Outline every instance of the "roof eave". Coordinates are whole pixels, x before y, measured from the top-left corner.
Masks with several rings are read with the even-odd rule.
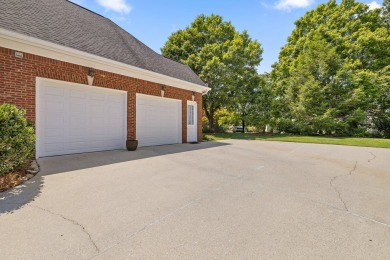
[[[178,88],[202,93],[207,92],[211,89],[208,87],[183,80],[172,77],[119,62],[95,55],[40,39],[0,28],[0,47],[7,48],[62,61],[87,67],[91,67],[97,69],[130,77],[141,79]]]

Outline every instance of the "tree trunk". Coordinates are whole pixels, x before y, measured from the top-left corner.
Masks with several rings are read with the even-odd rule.
[[[207,120],[208,119],[209,130],[211,133],[213,126],[213,121],[214,113],[212,109],[208,110],[206,106],[205,107],[204,105],[204,109]],[[205,105],[205,103],[203,104]]]
[[[206,115],[208,120],[209,126],[209,130],[210,132],[214,132],[214,110],[212,109],[210,109],[210,112]]]
[[[242,133],[245,133],[245,121],[246,120],[242,119],[242,124],[243,130],[242,128]]]
[[[214,128],[213,119],[210,115],[208,118],[209,127],[209,131],[212,132],[213,132],[213,126]]]

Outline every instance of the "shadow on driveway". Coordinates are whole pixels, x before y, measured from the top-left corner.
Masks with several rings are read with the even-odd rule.
[[[0,214],[11,212],[20,208],[24,205],[32,201],[39,196],[44,185],[44,176],[71,171],[96,167],[130,161],[144,159],[178,153],[188,152],[228,145],[227,143],[219,142],[205,142],[196,144],[186,144],[168,145],[148,147],[143,147],[133,152],[129,152],[125,150],[118,150],[68,155],[48,157],[38,159],[38,162],[41,166],[40,172],[31,179],[20,185],[6,192],[0,194]]]

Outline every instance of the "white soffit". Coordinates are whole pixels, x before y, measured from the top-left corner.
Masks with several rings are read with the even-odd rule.
[[[210,88],[157,73],[119,62],[87,53],[71,48],[35,38],[0,28],[0,46],[6,48],[28,53],[83,66],[90,67],[101,70],[126,76],[153,82],[201,93],[207,93],[210,89]]]

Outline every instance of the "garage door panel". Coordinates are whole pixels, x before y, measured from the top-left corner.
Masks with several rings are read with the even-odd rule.
[[[62,137],[64,133],[63,129],[61,128],[46,128],[45,135],[45,136],[49,138],[52,137]]]
[[[104,116],[102,115],[104,112],[104,105],[100,104],[100,102],[96,102],[92,101],[91,102],[88,106],[88,108],[90,111],[90,115],[95,117]]]
[[[50,155],[53,154],[55,154],[59,152],[63,152],[64,148],[64,143],[47,143],[44,148],[44,152]]]
[[[90,99],[93,100],[101,101],[105,100],[105,95],[102,93],[90,93]]]
[[[106,108],[108,113],[111,113],[113,117],[117,118],[121,118],[125,115],[124,114],[123,112],[116,112],[122,110],[123,110],[123,108],[119,106],[107,106],[107,108]]]
[[[177,138],[176,136],[172,137],[173,136],[161,136],[149,135],[151,136],[146,136],[145,140],[143,142],[142,141],[140,146],[151,146],[169,144],[173,144],[178,143]],[[164,141],[162,142],[161,140],[163,139]]]
[[[37,116],[37,129],[39,129],[37,137],[37,152],[38,157],[66,154],[98,151],[116,149],[123,149],[126,138],[126,124],[127,126],[126,113],[127,103],[126,93],[99,88],[70,83],[55,81],[46,83],[45,79],[37,87],[38,106],[39,116]]]
[[[88,121],[91,126],[101,126],[102,122],[102,117],[104,121],[104,117],[105,118],[103,114],[99,113],[101,114],[96,114],[96,113],[91,111],[89,114],[91,116],[89,116],[87,121]]]
[[[76,90],[71,90],[70,95],[70,97],[77,99],[86,99],[87,97],[87,93],[86,91]]]
[[[44,91],[45,94],[48,95],[60,96],[64,96],[65,89],[61,88],[59,88],[47,86]]]
[[[70,103],[70,105],[69,109],[71,113],[76,115],[80,115],[85,113],[87,109],[87,105],[85,104],[85,100],[75,101],[73,98]]]
[[[88,133],[87,128],[71,128],[69,132],[70,137],[80,137],[80,136],[84,138],[84,137],[88,135]]]
[[[94,148],[95,149],[102,146],[106,146],[107,144],[108,143],[103,140],[96,140],[92,142],[90,142],[91,149],[92,148]]]
[[[118,135],[124,132],[123,131],[121,128],[123,128],[123,125],[117,122],[113,121],[112,123],[109,122],[108,124],[112,126],[109,130],[108,128],[107,131],[110,131],[118,134]]]
[[[112,102],[113,104],[117,104],[117,102],[116,102],[118,97],[122,95],[121,94],[117,94],[113,93],[113,94],[107,97],[106,100],[108,103]]]
[[[76,150],[77,151],[82,150],[88,148],[88,144],[84,141],[72,141],[67,143],[67,150],[74,150],[72,151]]]
[[[64,110],[64,103],[61,98],[52,98],[51,96],[47,96],[46,99],[50,99],[45,102],[45,110],[50,110],[52,112],[61,112],[61,114]]]
[[[70,116],[69,125],[70,123],[70,128],[76,128],[82,126],[87,126],[87,116],[84,115],[85,111],[80,110],[80,114],[75,116]]]
[[[50,117],[46,118],[45,122],[46,127],[51,128],[63,127],[64,125],[64,116],[60,114],[49,113],[51,114]]]
[[[88,130],[88,134],[92,136],[104,136],[105,131],[103,130],[105,129],[94,127],[93,128]]]
[[[147,146],[168,144],[181,143],[181,100],[171,99],[145,95],[141,94],[137,94],[136,101],[136,133],[139,144],[139,146]]]

